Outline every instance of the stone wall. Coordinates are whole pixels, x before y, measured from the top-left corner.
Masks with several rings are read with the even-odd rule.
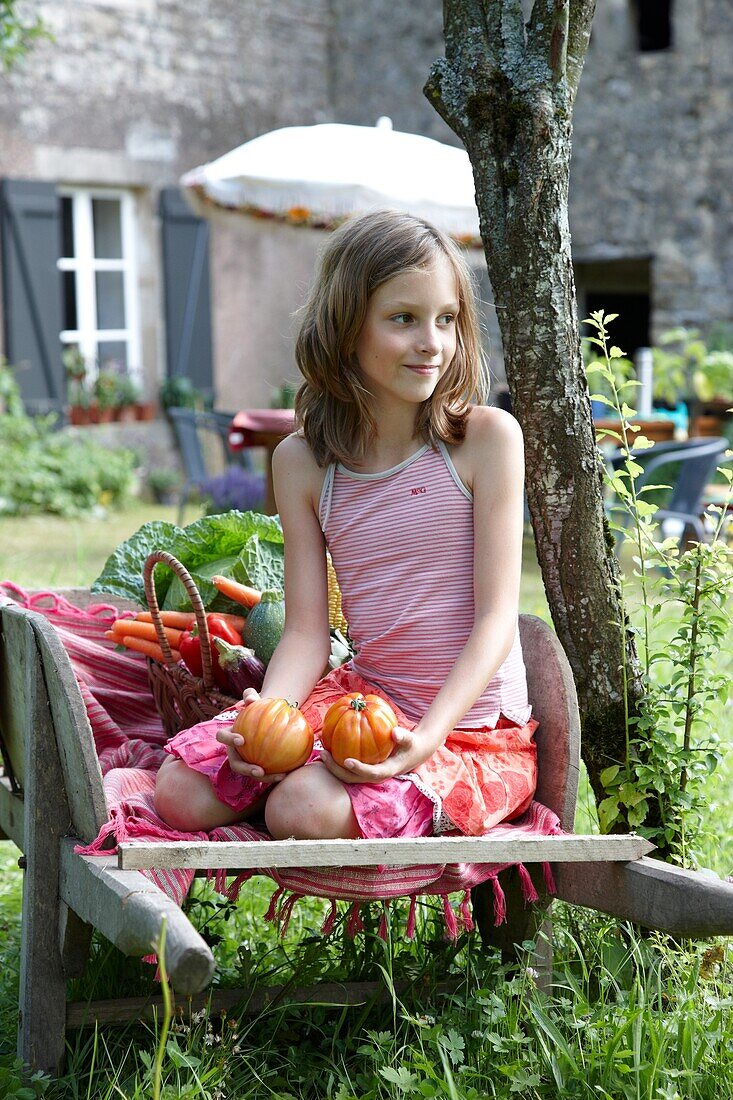
[[[143,340],[146,372],[155,383],[164,371],[157,190],[176,181],[183,171],[273,127],[325,120],[372,125],[380,114],[391,116],[396,128],[420,132],[456,144],[456,139],[421,94],[431,62],[442,53],[441,4],[436,0],[361,0],[281,0],[278,5],[242,0],[47,0],[25,6],[40,13],[56,39],[36,44],[26,62],[5,78],[0,113],[0,174],[60,182],[128,186],[137,193]],[[654,334],[676,323],[706,324],[730,316],[733,290],[732,190],[733,8],[728,0],[674,3],[674,49],[658,53],[638,53],[628,0],[603,0],[599,6],[577,104],[571,187],[571,226],[581,286],[642,285],[631,260],[649,261]],[[212,221],[211,275],[217,398],[222,407],[269,404],[272,388],[296,374],[292,354],[293,314],[304,297],[322,234],[223,216]],[[500,371],[500,340],[488,284],[484,277],[485,318],[495,362]]]
[[[39,14],[54,38],[37,42],[24,62],[5,77],[0,109],[0,175],[58,183],[134,188],[136,200],[143,361],[148,391],[154,393],[165,372],[158,195],[160,188],[176,184],[183,171],[214,158],[255,135],[280,126],[330,120],[329,0],[281,0],[277,5],[248,0],[47,0],[24,5],[27,13]],[[278,242],[261,241],[250,256],[237,227],[215,229],[212,256],[214,345],[223,365],[221,402],[241,403],[231,388],[231,362],[257,363],[258,380],[243,390],[246,400],[264,401],[270,389],[266,376],[272,365],[272,324],[259,299],[254,310],[245,298],[249,285],[260,286],[263,269],[290,272],[288,253],[278,254]],[[281,292],[277,280],[270,286],[278,329]],[[289,351],[274,372],[283,375]]]

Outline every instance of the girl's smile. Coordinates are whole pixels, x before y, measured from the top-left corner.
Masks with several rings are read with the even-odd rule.
[[[369,299],[366,316],[356,347],[356,353],[365,384],[378,402],[418,404],[431,396],[440,379],[452,362],[456,349],[456,319],[458,312],[458,289],[453,269],[447,257],[439,255],[426,267],[406,271],[383,283]]]

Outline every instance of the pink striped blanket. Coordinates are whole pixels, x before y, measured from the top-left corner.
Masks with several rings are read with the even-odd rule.
[[[104,602],[80,609],[56,592],[30,594],[9,581],[0,583],[0,602],[16,602],[45,616],[55,629],[69,657],[86,709],[101,767],[109,818],[92,844],[78,850],[88,854],[111,854],[119,842],[129,839],[170,840],[242,840],[255,842],[270,838],[263,828],[245,822],[206,833],[182,833],[168,827],[154,812],[153,795],[157,770],[165,757],[163,747],[166,737],[148,685],[146,658],[129,652],[119,652],[103,634],[122,612],[115,606]],[[493,889],[495,922],[500,924],[506,917],[505,899],[498,875],[509,865],[463,864],[402,867],[365,867],[322,869],[261,868],[239,874],[229,884],[227,872],[219,871],[213,876],[218,890],[229,898],[236,898],[243,883],[254,874],[269,875],[277,885],[265,918],[276,922],[284,935],[294,903],[303,896],[323,897],[331,902],[322,929],[327,934],[335,924],[337,900],[352,903],[347,927],[353,934],[361,929],[360,905],[371,901],[410,897],[406,934],[409,938],[414,932],[416,897],[436,894],[442,901],[447,935],[455,938],[461,927],[471,930],[470,890],[481,883],[490,882]],[[562,831],[556,814],[535,801],[521,818],[494,827],[490,832],[497,837],[558,834]],[[143,872],[180,905],[195,878],[193,870],[159,871]],[[517,865],[526,902],[537,900],[537,893],[527,868]],[[551,893],[554,889],[549,865],[544,866],[545,882]],[[457,913],[451,905],[449,895],[462,893]]]

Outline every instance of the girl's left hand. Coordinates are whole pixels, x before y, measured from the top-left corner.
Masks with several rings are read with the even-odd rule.
[[[403,727],[396,726],[392,734],[395,747],[389,757],[380,764],[370,765],[348,757],[343,766],[339,765],[325,748],[321,748],[321,760],[332,774],[344,783],[381,783],[394,776],[409,773],[426,760],[432,753],[433,749],[427,752],[424,738],[420,737],[417,730],[411,731]]]

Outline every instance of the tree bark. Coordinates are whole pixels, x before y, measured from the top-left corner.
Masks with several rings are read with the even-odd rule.
[[[633,640],[624,623],[619,594],[619,572],[603,508],[601,460],[596,444],[581,354],[568,220],[568,198],[572,110],[590,32],[595,0],[535,0],[530,21],[525,28],[520,0],[444,0],[445,57],[434,64],[424,91],[433,106],[463,141],[473,166],[482,237],[502,335],[507,374],[514,410],[525,434],[528,501],[541,571],[555,628],[567,653],[577,685],[583,733],[583,756],[597,801],[604,797],[601,769],[626,757],[627,708],[633,714],[643,690]]]

